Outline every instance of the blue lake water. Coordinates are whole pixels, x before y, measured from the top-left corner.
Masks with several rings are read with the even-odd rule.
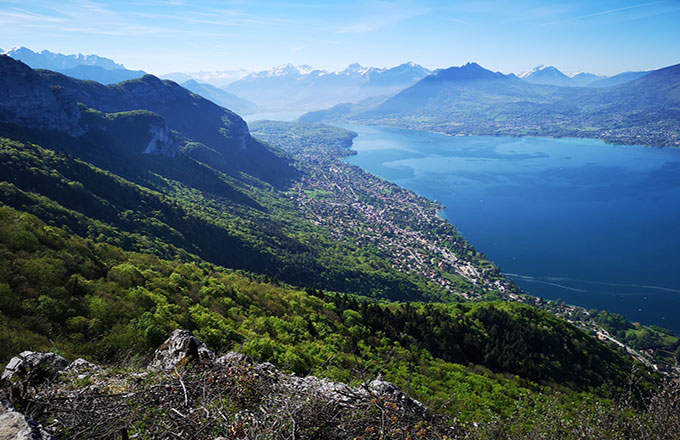
[[[628,320],[664,326],[680,335],[680,150],[630,146],[613,146],[596,140],[498,137],[453,137],[418,131],[379,127],[343,126],[359,133],[352,147],[359,153],[347,161],[428,198],[439,200],[446,206],[444,214],[473,245],[495,262],[528,293],[549,299],[562,299],[572,304],[622,313]]]

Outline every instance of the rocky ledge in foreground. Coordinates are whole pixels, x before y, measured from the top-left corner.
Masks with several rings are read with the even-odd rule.
[[[70,363],[54,353],[24,352],[11,360],[2,376],[3,408],[0,417],[15,421],[16,429],[2,432],[3,438],[22,439],[66,438],[73,439],[118,438],[188,438],[199,439],[236,438],[302,439],[457,438],[458,430],[390,383],[379,378],[356,387],[312,376],[300,377],[282,372],[269,363],[254,363],[242,354],[234,352],[218,357],[189,331],[176,329],[156,351],[146,370],[104,369],[81,359]]]

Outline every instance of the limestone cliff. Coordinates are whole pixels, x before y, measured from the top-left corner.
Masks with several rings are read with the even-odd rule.
[[[24,64],[13,60],[5,55],[0,55],[0,121],[38,129],[53,130],[76,136],[83,133],[83,129],[79,126],[80,114],[78,106],[74,103],[66,103],[59,100],[52,87],[45,83],[37,73]]]

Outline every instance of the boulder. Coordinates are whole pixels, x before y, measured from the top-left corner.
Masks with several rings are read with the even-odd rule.
[[[102,371],[102,368],[97,365],[86,360],[81,358],[78,358],[69,364],[65,371],[71,373],[76,373],[79,379],[83,379],[89,376],[93,373]]]
[[[13,383],[26,381],[31,384],[38,384],[53,378],[60,372],[69,367],[69,362],[61,356],[51,352],[45,353],[40,352],[24,351],[10,360],[2,374],[1,379],[8,382]]]
[[[369,391],[378,396],[383,396],[405,408],[414,411],[424,411],[425,407],[422,403],[412,398],[407,394],[405,393],[394,384],[390,382],[382,380],[382,376],[378,376],[375,380],[371,381],[368,385]]]
[[[53,437],[34,421],[25,417],[24,415],[12,409],[4,402],[0,406],[0,439],[5,440],[43,440],[52,439]]]
[[[153,360],[148,366],[149,369],[156,370],[171,370],[181,364],[187,362],[194,362],[212,364],[215,360],[215,354],[201,341],[192,335],[192,331],[177,329],[171,333],[170,337],[155,351]]]
[[[215,363],[219,365],[225,366],[244,365],[249,363],[249,360],[247,356],[241,353],[232,351],[216,359]]]
[[[342,382],[334,382],[324,378],[319,378],[315,376],[298,377],[294,376],[289,376],[285,385],[297,395],[303,396],[306,395],[314,395],[319,396],[326,401],[333,401],[346,406],[350,406],[359,400],[369,397],[369,393],[361,387],[353,388]]]

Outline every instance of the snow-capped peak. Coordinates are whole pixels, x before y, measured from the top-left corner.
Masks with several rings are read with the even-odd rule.
[[[342,74],[356,74],[363,75],[368,71],[371,69],[360,65],[359,63],[353,63],[349,65],[348,66],[348,67],[341,72],[338,73]]]
[[[517,75],[520,78],[524,78],[528,77],[537,72],[545,69],[550,67],[551,66],[546,66],[541,64],[537,66],[529,71],[524,72]]]
[[[319,70],[307,65],[303,65],[297,66],[290,64],[287,64],[278,66],[266,71],[256,72],[248,76],[261,78],[270,77],[295,76],[302,76],[307,75],[313,72]]]

